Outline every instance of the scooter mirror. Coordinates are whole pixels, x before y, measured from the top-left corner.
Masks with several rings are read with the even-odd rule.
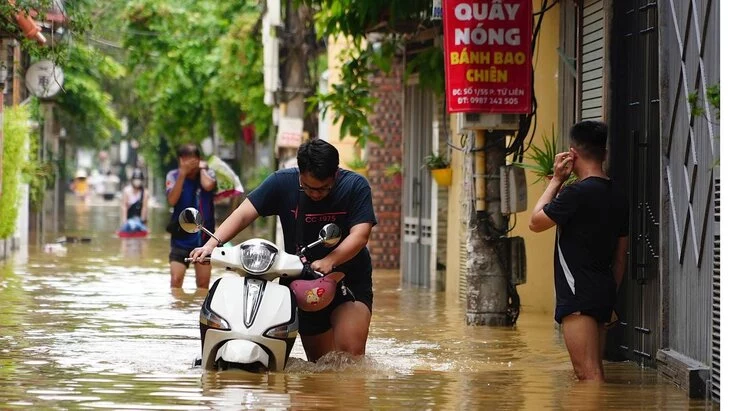
[[[338,226],[331,223],[326,225],[320,230],[319,235],[320,238],[326,247],[332,247],[336,245],[339,241],[341,237],[341,232]]]
[[[184,209],[180,214],[178,220],[181,228],[185,231],[189,233],[195,233],[201,230],[202,222],[202,218],[199,212],[194,208],[190,207]]]

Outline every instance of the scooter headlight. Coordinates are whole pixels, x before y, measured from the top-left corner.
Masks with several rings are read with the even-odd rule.
[[[291,323],[273,327],[266,331],[264,335],[268,337],[279,339],[287,339],[296,338],[298,330],[298,318],[295,318],[295,321]]]
[[[229,325],[226,320],[221,317],[211,309],[207,304],[203,304],[200,313],[200,323],[209,327],[222,330],[229,330],[231,329]]]
[[[262,243],[258,243],[254,244],[246,244],[241,247],[241,262],[242,266],[247,272],[255,274],[263,273],[270,269],[273,263],[277,253],[277,249],[268,244]]]

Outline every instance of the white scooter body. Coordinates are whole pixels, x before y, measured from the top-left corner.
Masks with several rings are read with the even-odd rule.
[[[294,295],[289,288],[273,281],[279,278],[295,278],[301,276],[305,267],[302,258],[285,252],[272,243],[262,239],[252,239],[235,246],[215,248],[209,258],[210,263],[237,273],[241,276],[223,277],[215,281],[202,305],[200,313],[200,328],[202,347],[201,365],[206,369],[240,368],[251,371],[269,370],[280,371],[284,369],[298,332],[298,311]],[[182,229],[190,233],[202,231],[215,238],[203,225],[202,218],[196,208],[185,208],[177,218]],[[340,230],[335,224],[326,224],[320,231],[318,240],[300,249],[299,254],[305,255],[306,250],[318,245],[333,246],[340,241]]]
[[[237,272],[241,276],[225,276],[217,280],[210,289],[201,309],[200,323],[202,346],[202,367],[212,370],[231,367],[254,371],[265,369],[275,371],[283,370],[292,348],[298,331],[298,319],[296,303],[289,288],[272,281],[280,277],[298,277],[302,272],[303,264],[297,256],[280,251],[273,243],[260,239],[252,239],[236,246],[216,248],[210,256],[210,263]],[[264,272],[255,274],[244,270],[240,258],[242,247],[251,244],[264,244],[277,250],[271,267]]]

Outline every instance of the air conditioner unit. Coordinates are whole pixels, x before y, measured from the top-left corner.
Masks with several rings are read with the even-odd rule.
[[[517,130],[519,127],[519,115],[517,114],[474,113],[457,113],[456,118],[456,126],[459,133],[469,130]]]

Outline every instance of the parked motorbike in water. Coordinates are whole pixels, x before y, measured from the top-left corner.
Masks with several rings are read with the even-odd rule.
[[[209,290],[200,310],[200,331],[202,347],[202,357],[195,362],[207,370],[241,369],[254,372],[284,370],[298,333],[298,309],[317,311],[329,305],[337,292],[348,292],[343,283],[338,291],[337,285],[344,277],[344,273],[334,272],[325,276],[312,270],[306,256],[308,250],[317,246],[333,247],[340,241],[340,228],[334,224],[327,224],[320,231],[318,240],[302,248],[294,255],[285,252],[267,240],[255,238],[234,246],[219,246],[204,260],[238,274],[238,276],[224,276],[215,281]],[[203,231],[214,239],[219,240],[203,226],[202,218],[196,208],[187,208],[181,212],[178,221],[182,229],[189,233]],[[298,278],[287,287],[274,281],[278,279]]]

